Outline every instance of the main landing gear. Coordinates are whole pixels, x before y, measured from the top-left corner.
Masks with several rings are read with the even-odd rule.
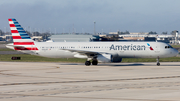
[[[93,60],[92,63],[92,65],[97,65],[98,63],[98,61],[97,60]]]
[[[90,61],[86,61],[85,64],[86,66],[90,66],[91,64],[91,62]]]
[[[160,66],[159,60],[159,56],[156,60],[157,60],[157,66]]]
[[[96,60],[92,60],[92,65],[97,65],[98,63],[98,61]],[[85,64],[86,66],[90,66],[91,64],[91,62],[90,61],[86,61]]]

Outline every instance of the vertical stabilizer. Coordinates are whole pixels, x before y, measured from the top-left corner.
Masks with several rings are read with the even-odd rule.
[[[20,46],[22,46],[18,48],[19,47],[14,47],[15,50],[39,50],[35,47],[35,43],[34,40],[32,40],[28,34],[26,32],[16,20],[17,19],[8,19],[9,21],[9,23],[12,35],[13,41],[14,42],[13,45]],[[24,48],[20,48],[22,47],[26,47]]]

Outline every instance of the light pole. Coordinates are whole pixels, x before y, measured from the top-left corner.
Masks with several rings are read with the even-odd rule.
[[[96,34],[95,27],[96,22],[94,20],[94,36]]]
[[[56,27],[55,29],[55,33],[54,33],[56,36]]]

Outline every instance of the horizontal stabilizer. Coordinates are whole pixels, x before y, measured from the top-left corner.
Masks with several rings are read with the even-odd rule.
[[[16,45],[14,45],[11,43],[12,44],[7,44],[6,47],[14,50],[38,50],[37,47],[28,47]]]

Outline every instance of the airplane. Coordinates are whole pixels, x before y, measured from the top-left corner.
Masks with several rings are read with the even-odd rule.
[[[85,63],[86,66],[94,65],[98,65],[98,62],[109,63],[118,63],[122,61],[122,58],[156,58],[157,62],[157,66],[159,66],[160,65],[159,58],[163,58],[172,57],[176,56],[179,52],[171,46],[169,44],[161,42],[126,42],[128,41],[122,42],[37,42],[31,39],[30,37],[17,21],[16,19],[8,19],[12,35],[13,41],[13,43],[7,44],[6,47],[12,49],[26,53],[39,56],[53,58],[84,58],[88,60]],[[92,60],[92,62],[89,61]]]

